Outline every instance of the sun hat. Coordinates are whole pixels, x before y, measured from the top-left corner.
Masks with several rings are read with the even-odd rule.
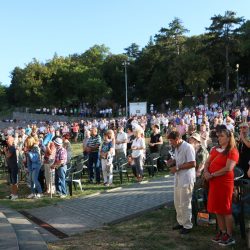
[[[239,127],[249,127],[249,124],[246,122],[244,122],[240,124]]]
[[[54,140],[54,143],[58,145],[62,145],[63,143],[62,139],[58,137]]]
[[[193,138],[199,142],[201,142],[201,139],[200,134],[196,133],[194,133],[189,137],[192,138]]]

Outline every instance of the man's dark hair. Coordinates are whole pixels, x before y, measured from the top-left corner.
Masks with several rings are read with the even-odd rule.
[[[168,134],[167,139],[171,139],[175,140],[176,139],[180,139],[181,137],[180,133],[177,131],[172,131]]]

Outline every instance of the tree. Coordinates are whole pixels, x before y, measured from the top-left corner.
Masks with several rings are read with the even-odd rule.
[[[244,21],[243,17],[236,17],[236,13],[232,11],[226,11],[224,15],[225,16],[220,15],[216,15],[212,17],[211,16],[212,23],[209,28],[205,28],[210,32],[207,34],[211,35],[210,42],[210,44],[217,43],[219,43],[225,46],[225,61],[226,81],[226,90],[228,93],[229,89],[229,78],[230,68],[229,51],[230,45],[234,42],[236,33],[240,24]]]
[[[180,55],[182,48],[182,46],[185,41],[185,39],[184,34],[190,31],[182,25],[182,21],[179,18],[175,17],[173,21],[169,23],[169,27],[167,28],[161,28],[159,32],[161,32],[159,34],[155,35],[156,43],[168,49],[173,50],[174,48],[175,53],[178,55]]]
[[[124,49],[126,51],[125,55],[127,55],[127,56],[129,60],[129,61],[133,61],[139,58],[141,52],[139,48],[139,45],[135,44],[137,43],[132,43],[130,46]]]

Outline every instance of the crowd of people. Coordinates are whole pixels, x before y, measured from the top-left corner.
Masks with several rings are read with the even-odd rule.
[[[207,206],[208,212],[215,214],[220,231],[213,241],[223,245],[235,244],[232,234],[232,197],[234,182],[233,170],[236,165],[243,170],[244,178],[250,178],[250,142],[249,135],[250,113],[248,107],[244,106],[238,108],[228,105],[223,108],[214,103],[209,106],[200,105],[193,109],[185,109],[163,114],[155,114],[140,116],[113,118],[86,119],[70,123],[64,122],[35,122],[31,124],[25,124],[21,127],[10,126],[3,129],[2,133],[7,142],[3,148],[3,152],[6,158],[10,175],[11,191],[10,200],[18,199],[18,169],[23,167],[27,169],[30,192],[27,198],[40,198],[45,194],[56,194],[63,198],[67,196],[66,173],[70,165],[72,154],[71,142],[82,141],[83,157],[88,159],[88,177],[89,183],[101,184],[112,187],[113,181],[113,161],[125,160],[132,169],[137,182],[142,182],[145,160],[149,160],[150,164],[154,164],[156,158],[156,166],[160,168],[161,149],[164,136],[171,147],[170,157],[164,162],[175,176],[174,195],[174,201],[178,224],[172,229],[176,230],[180,229],[180,234],[186,234],[190,232],[193,226],[192,221],[192,199],[195,186],[199,186],[202,178],[206,179],[209,183]],[[145,141],[145,137],[149,137],[148,150]],[[155,171],[151,169],[152,176]]]

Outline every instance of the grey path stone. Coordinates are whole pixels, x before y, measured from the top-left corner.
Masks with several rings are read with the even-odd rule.
[[[17,249],[24,250],[48,250],[47,245],[46,243],[39,233],[32,224],[32,223],[27,220],[24,216],[17,212],[10,209],[5,208],[1,208],[2,214],[4,214],[10,224],[13,228],[16,236],[19,248]],[[4,244],[11,241],[7,237],[4,242]],[[8,249],[10,248],[6,248],[4,249]]]
[[[138,215],[147,211],[155,209],[165,205],[167,203],[173,201],[173,176],[168,176],[158,179],[153,179],[149,182],[137,184],[127,187],[107,192],[92,196],[78,198],[76,199],[64,201],[56,205],[28,210],[29,213],[68,235],[72,235],[81,232],[101,227],[106,224],[119,222]],[[46,241],[51,241],[47,237]]]
[[[5,213],[0,212],[0,249],[3,249],[8,250],[6,249],[13,250],[19,250],[18,242],[14,228],[12,226],[4,214]]]

